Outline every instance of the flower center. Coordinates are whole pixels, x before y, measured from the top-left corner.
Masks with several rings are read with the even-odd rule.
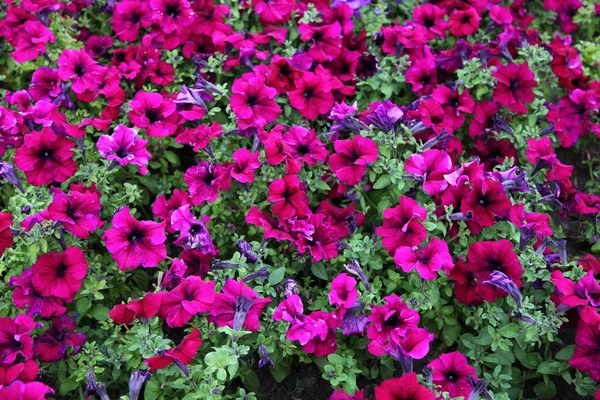
[[[304,94],[304,98],[308,100],[309,99],[311,99],[314,95],[314,89],[312,88],[306,88]]]
[[[65,276],[66,270],[67,272],[67,267],[62,263],[60,263],[57,268],[56,272],[56,276],[60,278]]]
[[[257,105],[258,104],[258,100],[257,96],[253,95],[249,95],[247,98],[247,102],[250,107],[253,107]]]
[[[79,64],[75,66],[74,71],[76,75],[80,77],[84,75],[85,71],[85,69],[83,65]]]
[[[454,382],[458,381],[458,376],[452,371],[451,371],[446,374],[446,380],[450,382]]]
[[[180,12],[178,4],[171,4],[166,7],[165,13],[171,17],[175,18],[176,17],[178,16]]]
[[[131,14],[130,19],[130,21],[134,24],[140,23],[141,17],[136,11],[135,13]]]
[[[145,112],[146,119],[147,118],[152,123],[157,122],[159,119],[159,115],[157,111],[150,109]]]
[[[511,91],[515,91],[519,86],[519,81],[516,79],[514,79],[510,81],[510,89]]]
[[[297,150],[299,154],[304,155],[308,153],[309,153],[309,147],[307,145],[301,144],[303,145],[299,145]]]
[[[50,149],[44,148],[42,148],[38,154],[39,158],[45,161],[53,158],[54,151]]]
[[[129,233],[128,238],[129,243],[132,244],[141,242],[144,237],[144,232],[138,229],[135,229]]]
[[[116,156],[120,158],[125,158],[127,157],[129,153],[128,152],[125,148],[119,148],[115,153]]]

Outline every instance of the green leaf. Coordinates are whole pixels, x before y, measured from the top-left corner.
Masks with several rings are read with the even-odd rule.
[[[374,183],[373,188],[376,189],[380,189],[384,188],[390,184],[390,179],[389,175],[383,175]]]
[[[108,314],[110,310],[106,307],[102,305],[97,305],[92,309],[91,314],[94,319],[101,321],[107,320],[109,316]]]
[[[495,364],[511,366],[514,363],[515,359],[512,352],[502,351],[504,350],[497,350],[496,353],[488,355],[482,358],[483,361],[489,364]]]
[[[60,394],[64,396],[66,394],[71,391],[75,390],[78,386],[79,388],[79,383],[75,381],[71,378],[67,378],[66,380],[61,381],[60,385]]]
[[[324,280],[328,280],[328,276],[327,272],[323,263],[316,263],[311,265],[311,271],[313,275],[320,279]]]
[[[537,369],[537,372],[545,375],[557,375],[559,374],[559,370],[561,366],[561,362],[552,360],[548,360],[539,365]]]
[[[594,253],[600,253],[600,241],[598,241],[591,247],[591,251]]]
[[[552,381],[546,382],[540,382],[534,386],[534,391],[538,398],[538,399],[542,400],[555,398],[556,394],[556,387]]]
[[[79,299],[78,299],[76,303],[76,307],[77,311],[80,315],[85,315],[85,314],[91,307],[91,300],[87,297],[83,297]]]
[[[570,345],[565,347],[555,354],[555,358],[558,360],[566,361],[571,359],[575,348],[575,345]]]
[[[276,381],[278,383],[282,382],[289,374],[290,370],[290,368],[289,364],[283,361],[282,362],[276,363],[275,367],[269,369],[272,375]]]
[[[275,270],[269,274],[268,281],[271,286],[273,286],[281,282],[283,279],[285,275],[286,269],[285,267],[280,267]]]
[[[146,383],[144,390],[144,399],[147,400],[155,400],[159,398],[161,394],[161,390],[159,385],[156,381],[152,380],[151,380]]]
[[[240,374],[241,379],[244,386],[248,391],[254,392],[258,392],[260,389],[260,380],[258,376],[254,370],[246,368]]]

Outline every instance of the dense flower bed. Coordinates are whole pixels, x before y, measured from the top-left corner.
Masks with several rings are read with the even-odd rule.
[[[292,398],[294,388],[284,395],[267,391],[267,382],[294,382],[299,372],[313,374],[313,387],[299,398],[362,399],[541,399],[593,397],[600,377],[600,262],[591,252],[600,252],[599,113],[600,7],[589,0],[435,0],[431,1],[325,0],[5,0],[0,8],[0,34],[4,51],[0,61],[0,273],[5,284],[0,289],[0,399],[203,399]]]

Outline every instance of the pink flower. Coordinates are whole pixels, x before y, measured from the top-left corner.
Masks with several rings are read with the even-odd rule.
[[[98,228],[102,227],[104,223],[99,216],[102,207],[100,201],[98,192],[94,190],[72,190],[67,194],[59,190],[53,190],[54,194],[52,202],[46,210],[42,211],[39,215],[43,220],[60,221],[66,230],[81,239],[85,239]]]
[[[0,257],[4,252],[5,250],[13,245],[14,239],[13,235],[10,228],[13,222],[12,214],[10,213],[0,212]]]
[[[254,170],[259,169],[261,164],[258,160],[259,156],[259,152],[251,153],[248,149],[242,148],[237,150],[233,153],[232,157],[235,162],[231,170],[231,177],[241,183],[251,183],[255,180]]]
[[[163,369],[173,363],[179,364],[183,367],[191,363],[203,342],[200,338],[200,334],[199,329],[195,328],[190,334],[183,338],[181,342],[175,347],[171,348],[162,354],[150,358],[144,361],[149,367],[151,372],[154,373],[159,369]]]
[[[329,154],[324,144],[317,137],[314,130],[309,130],[300,126],[292,126],[283,136],[282,140],[288,147],[289,153],[292,158],[301,160],[309,165],[313,166],[317,165],[317,162],[324,162]]]
[[[43,296],[55,296],[68,302],[71,302],[81,287],[82,282],[87,273],[88,266],[83,252],[76,247],[71,247],[62,252],[51,252],[44,254],[38,258],[37,262],[32,266],[33,278],[32,282],[35,290]]]
[[[72,82],[72,90],[79,95],[87,91],[93,91],[97,89],[101,82],[102,70],[104,69],[86,53],[85,50],[76,50],[64,49],[57,61],[58,67],[58,73],[61,80]]]
[[[367,328],[367,337],[372,341],[378,341],[385,344],[389,339],[389,336],[392,331],[398,331],[400,335],[406,334],[407,329],[416,328],[420,320],[418,312],[410,308],[396,295],[383,297],[386,303],[381,306],[374,306],[371,311],[371,315],[368,317],[369,325]]]
[[[214,281],[205,282],[202,278],[195,276],[191,276],[184,279],[179,285],[169,292],[160,292],[161,305],[158,313],[160,317],[164,319],[169,327],[182,327],[186,325],[195,314],[209,312],[215,300],[215,294],[214,289],[215,285]]]
[[[432,374],[433,384],[440,387],[441,390],[449,393],[451,398],[460,397],[468,398],[472,391],[471,385],[468,379],[469,376],[476,381],[476,369],[469,365],[466,357],[461,352],[452,352],[443,354],[436,359],[430,362],[427,366],[433,369]]]
[[[48,67],[40,67],[33,73],[29,89],[29,93],[34,101],[45,100],[50,100],[60,95],[62,91],[60,84],[60,79],[58,74],[58,70]]]
[[[129,128],[120,123],[115,129],[112,135],[102,135],[98,140],[97,144],[98,150],[102,156],[108,160],[113,161],[122,166],[130,164],[137,165],[141,174],[146,174],[148,171],[146,167],[152,155],[145,149],[148,141],[139,137],[134,129]]]
[[[349,308],[353,306],[358,299],[358,293],[356,288],[357,282],[355,278],[348,276],[345,272],[336,276],[331,283],[331,290],[328,295],[330,304],[342,307]]]
[[[445,151],[435,150],[428,150],[420,154],[414,154],[409,157],[406,162],[404,168],[407,172],[418,176],[423,179],[423,188],[425,192],[431,196],[437,195],[448,187],[448,183],[443,176],[452,172],[452,162],[450,157]]]
[[[552,271],[551,280],[556,286],[556,292],[558,293],[560,303],[564,304],[571,307],[585,306],[589,304],[595,307],[600,306],[600,285],[594,277],[593,271],[589,271],[586,275],[577,282],[573,282],[572,280],[565,278],[562,272],[558,270]]]
[[[257,128],[262,128],[267,124],[275,121],[282,111],[274,99],[277,95],[277,90],[266,85],[264,77],[256,75],[246,79],[243,77],[235,80],[232,86],[231,104],[231,108],[238,120],[241,129],[245,129],[251,126]]]
[[[200,161],[198,165],[187,170],[184,175],[184,180],[188,186],[192,203],[196,205],[202,205],[205,201],[214,202],[218,197],[219,191],[229,189],[231,185],[231,168],[227,166],[219,164],[213,164],[208,161]]]
[[[164,232],[165,228],[165,222],[159,223],[151,221],[138,221],[132,216],[128,207],[125,207],[114,215],[112,222],[112,228],[106,231],[103,236],[107,249],[112,255],[121,270],[135,269],[141,265],[144,268],[154,267],[167,257],[165,242],[167,237]]]
[[[185,249],[198,249],[204,254],[215,254],[217,251],[213,243],[206,225],[211,219],[205,214],[199,221],[190,211],[190,205],[187,204],[180,207],[171,214],[171,226],[173,230],[180,233],[179,238],[173,243],[178,246],[181,246]]]
[[[6,317],[0,317],[0,364],[13,364],[18,356],[22,356],[25,359],[30,359],[34,357],[33,344],[33,339],[29,336],[32,330],[41,325],[41,323],[37,323],[29,316],[22,314],[14,318]]]
[[[577,331],[575,337],[575,349],[572,358],[569,360],[569,364],[582,372],[587,372],[594,381],[600,381],[600,350],[597,345],[600,341],[600,316],[597,312],[595,307],[585,306],[580,312],[580,319],[577,327]]]
[[[337,242],[343,237],[343,232],[339,230],[330,218],[323,214],[318,213],[316,214],[311,214],[306,221],[306,225],[302,224],[305,229],[299,231],[298,238],[295,242],[300,253],[305,253],[308,249],[312,257],[312,262],[317,262],[323,260],[327,261],[338,256]]]
[[[33,131],[25,136],[23,145],[17,149],[14,159],[15,165],[24,172],[28,182],[33,185],[38,186],[49,184],[53,182],[63,182],[73,176],[77,169],[77,165],[73,160],[73,152],[71,151],[75,146],[73,142],[61,135],[58,135],[48,128],[44,128],[41,132]]]
[[[306,193],[306,188],[300,182],[298,176],[294,175],[287,175],[280,179],[273,181],[269,186],[269,195],[267,199],[274,204],[271,207],[273,213],[283,219],[288,219],[295,216],[302,217],[306,216],[310,212],[308,195]]]
[[[46,395],[55,393],[53,389],[41,382],[31,382],[25,383],[17,380],[8,386],[2,386],[0,389],[0,400],[43,400],[47,398]]]
[[[182,206],[190,203],[189,195],[184,191],[175,188],[170,200],[166,200],[165,194],[158,196],[152,207],[152,211],[155,216],[166,223],[166,230],[170,233],[175,233],[175,230],[171,226],[171,217],[173,212]]]
[[[358,183],[362,180],[368,164],[378,160],[378,151],[376,143],[371,139],[357,135],[351,140],[337,140],[334,144],[335,153],[329,157],[329,162],[331,169],[336,175],[341,182],[350,185],[354,185]]]
[[[127,0],[129,1],[118,2],[115,7],[110,22],[118,38],[125,42],[130,42],[135,41],[138,37],[140,28],[148,22],[150,10],[147,3],[133,0]]]
[[[326,335],[314,335],[307,343],[302,346],[302,350],[308,354],[313,354],[317,357],[325,357],[336,352],[337,346],[337,342],[336,331],[340,324],[340,321],[335,318],[332,314],[321,311],[315,311],[306,318],[308,318],[319,321],[324,321],[326,328]]]
[[[424,221],[427,217],[427,213],[426,209],[418,205],[416,201],[410,198],[401,196],[399,199],[400,204],[393,208],[386,209],[383,214],[384,219],[382,227],[376,228],[376,233],[381,236],[383,245],[388,251],[390,255],[394,255],[397,248],[401,246],[416,247],[427,237],[427,233],[424,227],[418,220]]]
[[[329,113],[334,103],[334,98],[331,92],[333,88],[332,83],[323,76],[310,72],[304,72],[301,78],[294,81],[296,88],[288,93],[289,101],[292,107],[299,111],[301,115],[307,119],[311,120],[316,118],[320,115]]]
[[[436,398],[435,394],[426,387],[419,384],[416,373],[410,372],[399,378],[393,378],[383,381],[380,385],[375,388],[375,396],[376,400],[396,400],[400,399],[405,400],[435,400]]]
[[[36,290],[33,284],[33,270],[27,269],[19,276],[12,276],[7,286],[15,286],[12,297],[15,306],[20,309],[26,309],[29,316],[34,317],[38,315],[45,318],[63,315],[67,310],[62,299],[55,296],[42,296]]]
[[[342,30],[339,22],[335,21],[334,23],[317,27],[303,23],[300,24],[298,28],[298,33],[300,33],[300,40],[304,42],[312,41],[312,45],[308,51],[308,55],[318,62],[332,61],[340,54],[342,50],[341,46],[342,42]]]
[[[508,107],[512,111],[518,114],[524,114],[528,112],[525,103],[529,103],[534,100],[535,96],[532,90],[532,88],[537,86],[534,73],[530,70],[527,61],[522,64],[516,64],[512,63],[498,68],[493,74],[498,82],[495,87],[493,97],[500,105]]]
[[[257,293],[242,282],[228,278],[222,289],[222,293],[217,293],[213,305],[210,309],[211,317],[208,318],[218,326],[228,326],[235,329],[238,325],[249,331],[257,331],[260,327],[260,315],[267,304],[271,302],[271,298],[259,298]]]
[[[40,21],[26,21],[18,36],[18,41],[14,52],[9,54],[18,62],[21,63],[34,60],[41,54],[46,52],[46,43],[53,43],[56,39],[50,30],[44,26]]]
[[[128,115],[133,125],[141,129],[145,129],[148,136],[159,137],[169,136],[175,133],[179,121],[179,117],[176,111],[176,105],[171,99],[165,98],[159,93],[153,93],[138,91],[129,104],[131,108]]]
[[[394,258],[395,263],[405,272],[409,272],[415,269],[424,280],[434,280],[437,276],[437,272],[443,268],[448,275],[454,265],[447,246],[446,242],[435,237],[431,241],[420,249],[416,250],[407,246],[401,246],[396,250]]]
[[[33,348],[37,357],[41,362],[48,363],[59,362],[69,355],[73,355],[77,354],[86,341],[86,335],[83,333],[74,333],[77,325],[75,320],[67,315],[60,317],[54,317],[50,326],[46,331],[35,339]]]

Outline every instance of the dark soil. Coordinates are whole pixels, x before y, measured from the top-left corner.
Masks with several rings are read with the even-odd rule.
[[[282,382],[277,383],[269,371],[265,368],[256,371],[260,379],[260,392],[257,397],[260,399],[271,400],[326,400],[333,392],[328,381],[323,379],[317,366],[312,364],[299,364],[293,366],[292,371]]]

